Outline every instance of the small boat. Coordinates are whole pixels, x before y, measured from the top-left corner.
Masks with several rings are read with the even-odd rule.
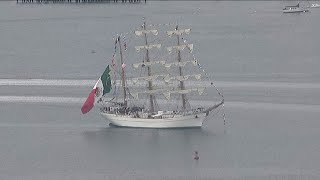
[[[299,4],[298,4],[294,6],[285,6],[284,10],[283,8],[283,13],[296,13],[307,12],[310,10],[302,8],[301,8]]]
[[[311,4],[310,8],[319,8],[320,6],[320,4]]]

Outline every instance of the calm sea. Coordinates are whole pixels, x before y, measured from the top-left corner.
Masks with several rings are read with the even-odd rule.
[[[320,9],[314,8],[310,13],[296,14],[283,14],[281,10],[286,5],[291,5],[295,2],[273,1],[212,1],[151,1],[145,4],[17,4],[13,1],[0,2],[0,179],[76,179],[249,179],[320,179],[320,69]],[[114,37],[118,34],[124,34],[129,45],[136,38],[129,33],[142,24],[144,17],[152,28],[163,27],[173,29],[176,22],[183,27],[191,27],[191,33],[186,40],[194,44],[194,55],[225,95],[226,101],[225,107],[226,119],[225,125],[222,116],[223,108],[206,121],[202,129],[176,129],[166,130],[119,128],[109,127],[107,122],[94,110],[86,115],[81,115],[80,108],[94,83],[110,60],[114,49]],[[201,99],[208,103],[215,101],[217,96],[213,88],[209,87],[207,94]],[[195,161],[192,154],[196,149],[199,153],[200,159]],[[308,2],[302,2],[301,6],[307,6]]]

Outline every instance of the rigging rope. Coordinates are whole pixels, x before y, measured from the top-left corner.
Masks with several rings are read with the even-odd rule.
[[[206,78],[211,80],[211,84],[215,89],[220,96],[221,96],[222,100],[224,100],[224,96],[223,96],[222,92],[219,91],[219,90],[213,82],[214,81],[210,79],[212,78],[209,78],[208,74],[205,70],[201,65],[198,59],[197,63],[197,67],[198,65],[199,69],[201,69],[204,74],[205,74]],[[226,124],[225,111],[225,107],[223,102],[222,107],[222,112],[223,110],[222,114],[224,123],[224,127]],[[193,59],[196,60],[196,58],[194,54],[192,52]],[[183,39],[183,41],[186,45],[187,44],[187,40]],[[219,108],[218,113],[220,110]]]

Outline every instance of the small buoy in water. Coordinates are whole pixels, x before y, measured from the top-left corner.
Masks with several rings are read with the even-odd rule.
[[[196,160],[200,160],[199,159],[198,151],[195,151],[194,159]]]

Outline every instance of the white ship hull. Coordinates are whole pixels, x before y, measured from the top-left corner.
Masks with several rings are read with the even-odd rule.
[[[206,113],[200,113],[195,115],[180,116],[169,118],[161,118],[163,119],[157,118],[156,119],[150,118],[134,118],[129,116],[112,114],[105,113],[101,113],[103,117],[107,119],[112,125],[123,127],[127,127],[146,128],[178,128],[197,127],[201,127],[203,123],[203,122],[206,118]]]
[[[297,13],[308,12],[308,10],[306,9],[297,8],[295,9],[285,9],[284,8],[283,13]]]

